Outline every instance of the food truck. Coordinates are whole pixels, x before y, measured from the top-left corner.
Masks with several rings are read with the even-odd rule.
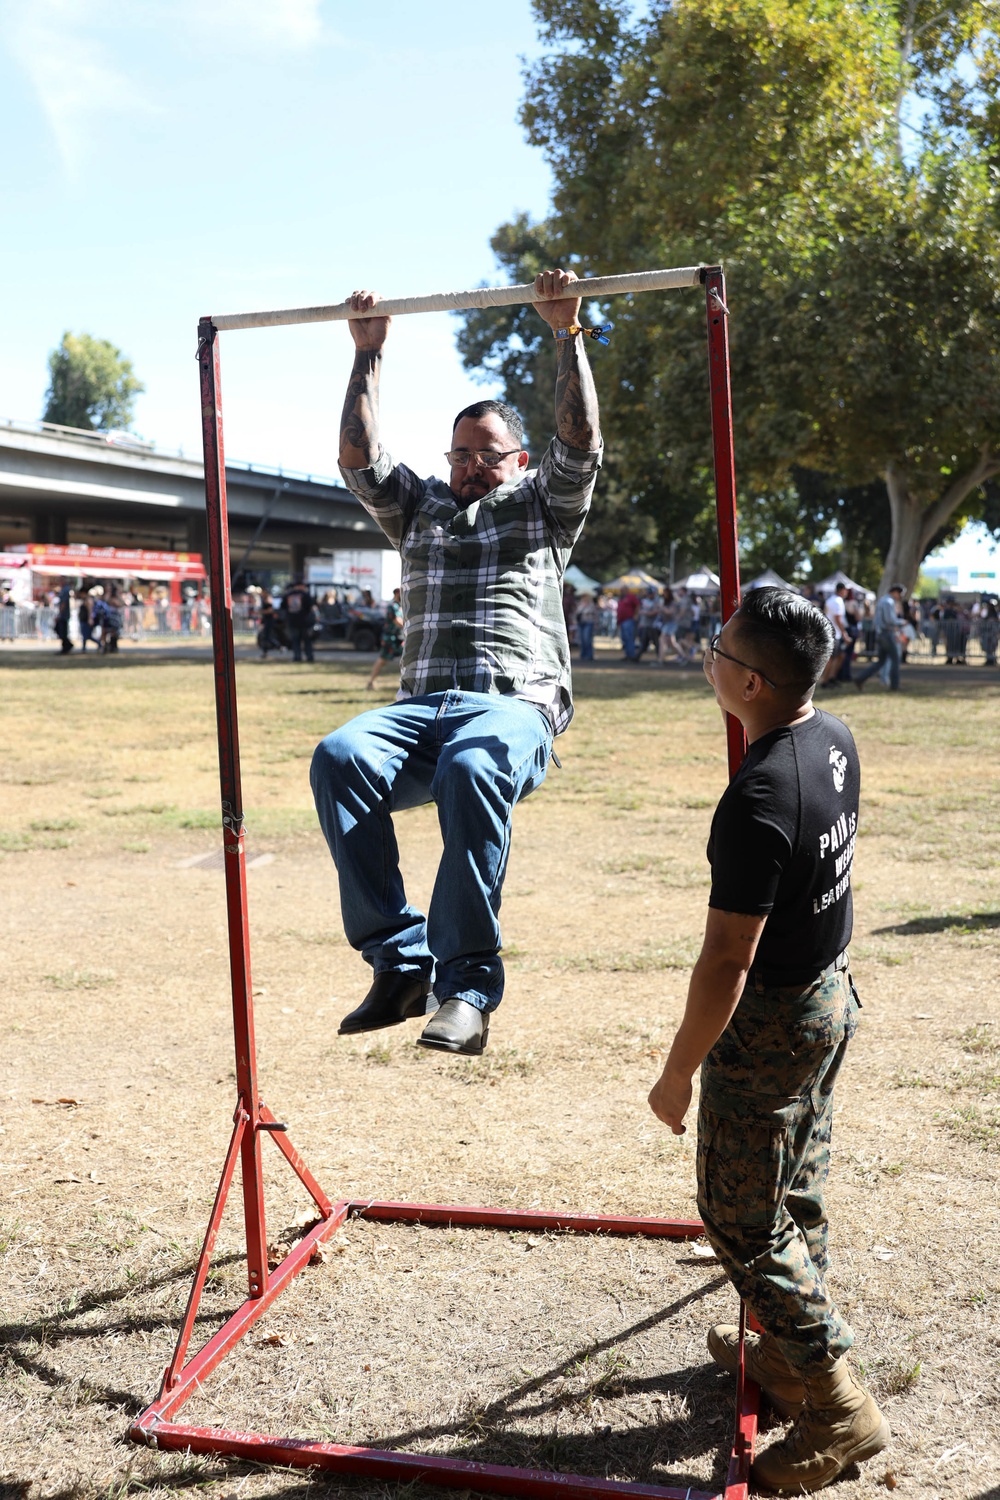
[[[76,587],[106,579],[115,580],[122,586],[167,585],[170,604],[180,605],[205,594],[206,574],[201,554],[90,546],[83,544],[55,545],[40,543],[28,543],[9,547],[0,554],[0,582],[9,586],[12,603],[27,605],[41,601],[47,593],[70,581]]]

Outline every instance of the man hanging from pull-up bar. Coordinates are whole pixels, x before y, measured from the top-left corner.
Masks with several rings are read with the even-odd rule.
[[[322,741],[314,756],[311,777],[320,822],[337,867],[346,936],[375,971],[366,999],[340,1024],[340,1035],[378,1030],[426,1013],[431,989],[439,1005],[418,1039],[421,1045],[476,1055],[486,1046],[490,1014],[501,1002],[504,979],[497,917],[510,845],[513,806],[544,781],[553,742],[573,717],[569,649],[562,607],[562,576],[586,518],[602,454],[596,394],[578,323],[580,300],[569,292],[576,273],[554,269],[535,278],[536,309],[557,338],[556,433],[536,470],[529,470],[520,418],[510,406],[487,399],[464,409],[455,420],[449,453],[450,479],[420,479],[381,448],[378,431],[378,377],[390,318],[378,316],[375,293],[354,292],[350,306],[373,315],[348,322],[357,349],[340,428],[341,476],[401,554],[404,640],[399,696],[393,705],[362,714]],[[392,812],[435,801],[444,846],[427,916],[408,903],[400,873]]]

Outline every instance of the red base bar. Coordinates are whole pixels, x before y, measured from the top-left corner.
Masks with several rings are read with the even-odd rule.
[[[653,1500],[722,1500],[721,1492],[674,1486],[659,1486],[546,1471],[520,1469],[428,1455],[419,1455],[214,1429],[166,1425],[155,1429],[156,1447],[210,1454],[220,1453],[249,1460],[298,1467],[310,1467],[384,1481],[404,1483],[414,1482],[513,1496],[538,1497],[543,1500],[553,1495],[588,1500],[597,1495],[621,1495]],[[738,1491],[725,1491],[727,1499],[738,1500]]]
[[[410,1204],[405,1202],[356,1200],[347,1205],[349,1216],[385,1222],[405,1222],[491,1228],[513,1231],[522,1229],[596,1234],[600,1233],[681,1239],[697,1238],[704,1233],[701,1220],[673,1220],[651,1217],[586,1215],[582,1214],[441,1205]]]
[[[350,1218],[498,1229],[643,1236],[679,1240],[696,1238],[703,1233],[702,1221],[616,1215],[596,1215],[368,1200],[338,1202],[295,1246],[269,1277],[265,1294],[248,1299],[179,1372],[172,1366],[159,1397],[129,1428],[130,1439],[159,1448],[229,1456],[296,1467],[311,1467],[384,1481],[415,1482],[515,1496],[547,1497],[554,1494],[586,1500],[597,1495],[630,1495],[652,1500],[746,1500],[750,1461],[756,1436],[759,1390],[751,1381],[743,1384],[726,1486],[722,1492],[652,1485],[544,1471],[527,1470],[449,1458],[180,1425],[169,1420],[307,1263],[318,1244]]]

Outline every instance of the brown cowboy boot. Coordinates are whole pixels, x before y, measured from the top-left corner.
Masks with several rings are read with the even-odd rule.
[[[800,1377],[790,1368],[771,1335],[748,1332],[746,1336],[744,1358],[746,1375],[758,1384],[768,1397],[773,1408],[783,1417],[797,1416],[805,1397],[805,1388]],[[734,1325],[715,1325],[708,1333],[708,1349],[714,1361],[734,1376],[738,1369],[739,1327]]]
[[[889,1426],[870,1394],[853,1377],[843,1356],[820,1373],[804,1375],[805,1399],[801,1412],[785,1438],[762,1452],[751,1466],[751,1484],[762,1489],[800,1494],[826,1486],[851,1464],[872,1457],[886,1446],[890,1438]]]

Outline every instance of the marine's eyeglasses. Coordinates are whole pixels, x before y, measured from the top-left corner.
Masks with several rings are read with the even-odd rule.
[[[760,669],[741,660],[722,650],[719,644],[721,637],[721,632],[715,634],[708,642],[707,650],[711,653],[714,662],[715,658],[721,657],[759,675],[767,685],[776,691],[780,690],[779,685],[766,676]]]
[[[445,457],[453,467],[466,467],[475,459],[484,467],[490,469],[499,467],[505,459],[515,453],[520,453],[520,449],[508,450],[504,452],[498,452],[494,450],[473,450],[457,449],[445,453]]]

